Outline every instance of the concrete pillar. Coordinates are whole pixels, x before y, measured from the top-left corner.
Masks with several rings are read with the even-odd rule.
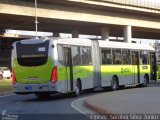
[[[53,37],[60,37],[60,33],[56,32],[53,32]]]
[[[2,38],[0,38],[0,58],[2,57],[2,44],[1,43],[2,43],[1,39],[2,41]]]
[[[124,42],[131,43],[132,43],[132,28],[129,24],[128,26],[125,26],[124,29]]]
[[[73,30],[72,33],[72,38],[79,38],[79,31],[75,30]]]
[[[105,27],[104,27],[102,28],[101,29],[101,39],[104,40],[109,40],[109,28]]]

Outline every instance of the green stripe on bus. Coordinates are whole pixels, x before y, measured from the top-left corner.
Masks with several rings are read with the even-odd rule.
[[[73,69],[73,78],[74,80],[78,78],[84,79],[89,78],[92,76],[93,76],[93,66],[74,66]],[[61,66],[62,67],[58,67],[58,80],[66,80],[70,78],[70,68],[69,67],[65,67]]]
[[[102,65],[101,68],[101,74],[104,78],[104,76],[108,76],[112,75],[111,76],[115,75],[122,76],[131,76],[135,73],[136,74],[138,74],[137,66],[135,65]],[[140,74],[150,73],[150,65],[140,65],[140,69],[138,70],[140,70]]]

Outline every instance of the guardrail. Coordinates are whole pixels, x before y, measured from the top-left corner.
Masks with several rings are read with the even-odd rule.
[[[110,2],[114,3],[118,4],[116,3],[120,4],[134,6],[140,7],[151,8],[156,9],[160,9],[160,3],[156,2],[152,2],[144,0],[98,0],[104,2]]]
[[[72,1],[79,2],[88,3],[96,5],[105,6],[110,6],[120,8],[134,10],[145,12],[160,14],[160,2],[152,2],[144,0],[69,0],[67,1]]]
[[[126,8],[136,10],[147,12],[156,13],[160,14],[160,2],[153,2],[145,0],[63,0],[59,0],[59,3],[60,2],[62,3],[63,1],[66,2],[64,1],[73,2],[78,2],[91,4],[96,5],[103,5],[103,3],[108,4],[106,3],[111,4],[116,6],[114,7]],[[25,0],[21,1],[23,0],[1,0],[0,4],[1,3],[8,3],[15,4],[21,2],[21,3],[25,2]],[[50,0],[44,1],[46,0],[39,0],[39,2],[54,3],[54,1]],[[57,0],[56,3],[58,3],[58,2]],[[38,0],[37,1],[38,3]],[[131,8],[128,8],[129,7]],[[140,10],[141,9],[143,10]]]

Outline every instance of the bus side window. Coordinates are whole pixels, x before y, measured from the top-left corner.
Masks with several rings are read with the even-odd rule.
[[[113,64],[121,64],[122,63],[121,54],[121,49],[114,49],[112,50],[113,52],[112,51],[113,57]]]
[[[72,64],[75,65],[81,65],[80,51],[80,47],[76,46],[72,46],[71,48],[72,54]]]
[[[89,47],[81,47],[80,50],[81,50],[80,57],[82,60],[82,65],[91,65],[92,64],[91,61],[91,48]]]
[[[148,62],[148,52],[146,51],[141,51],[140,58],[142,61],[141,63],[144,64],[148,64],[149,60]]]
[[[103,49],[101,50],[102,62],[101,60],[102,64],[112,64],[112,58],[111,49]]]
[[[124,50],[123,48],[122,53],[122,58],[123,64],[131,64],[130,50]]]
[[[58,52],[58,60],[60,64],[64,65],[64,61],[63,52],[63,47],[60,45],[57,46]]]

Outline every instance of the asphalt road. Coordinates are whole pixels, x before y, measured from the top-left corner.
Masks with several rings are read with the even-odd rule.
[[[0,120],[2,119],[3,120],[91,120],[91,115],[96,114],[95,112],[90,110],[85,107],[84,106],[84,102],[87,98],[88,97],[98,94],[98,95],[102,93],[111,94],[111,91],[106,92],[101,90],[99,90],[92,93],[82,93],[80,97],[76,98],[72,97],[69,95],[55,95],[48,99],[41,100],[39,99],[34,95],[17,95],[5,96],[1,97],[0,95]],[[148,86],[151,86],[149,87],[144,89],[143,87],[142,90],[147,90],[151,87],[155,88],[160,87],[160,84],[153,84]],[[129,90],[134,92],[136,89],[131,87],[122,90],[127,91]],[[120,93],[121,91],[121,90],[119,91]],[[117,90],[116,93],[118,92]]]
[[[6,117],[8,120],[12,119],[17,120],[62,120],[90,120],[90,116],[85,113],[91,114],[95,113],[94,112],[82,106],[87,96],[89,96],[97,94],[98,93],[87,93],[83,94],[83,92],[80,97],[76,98],[72,97],[69,95],[55,95],[48,99],[41,100],[39,99],[34,95],[15,95],[0,97],[0,120],[6,120]]]

